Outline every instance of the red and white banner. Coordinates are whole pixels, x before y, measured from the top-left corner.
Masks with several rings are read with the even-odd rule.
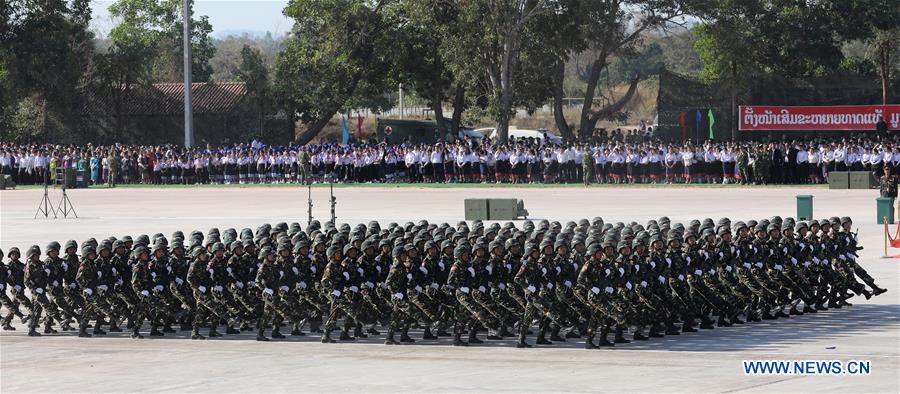
[[[849,105],[845,106],[739,106],[739,131],[875,131],[879,119],[883,117],[890,130],[900,130],[900,105]]]

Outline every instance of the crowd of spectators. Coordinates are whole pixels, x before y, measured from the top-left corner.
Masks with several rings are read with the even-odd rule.
[[[614,139],[600,143],[569,143],[553,145],[529,139],[499,144],[469,140],[429,145],[341,144],[265,145],[256,141],[226,146],[187,149],[172,145],[153,146],[99,145],[72,146],[0,142],[0,173],[11,175],[15,183],[24,185],[55,181],[60,169],[73,168],[84,173],[92,185],[116,183],[167,184],[258,184],[318,182],[373,183],[427,182],[432,183],[572,183],[591,182],[620,184],[681,183],[713,183],[796,184],[824,182],[829,171],[870,171],[879,176],[885,166],[891,166],[894,174],[900,173],[900,145],[888,137],[854,137],[850,138],[763,142],[749,141],[706,141],[698,144],[664,142],[657,140],[623,141]]]

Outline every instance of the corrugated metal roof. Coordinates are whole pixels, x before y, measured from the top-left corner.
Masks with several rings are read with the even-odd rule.
[[[184,115],[184,85],[180,83],[158,83],[151,85],[140,85],[132,87],[125,101],[123,111],[126,116],[131,115],[152,116],[159,115],[163,116]],[[193,114],[223,114],[232,112],[235,108],[247,94],[246,85],[242,82],[230,83],[192,83]],[[110,115],[115,113],[116,100],[113,94],[92,94],[85,109],[88,114],[101,115]]]

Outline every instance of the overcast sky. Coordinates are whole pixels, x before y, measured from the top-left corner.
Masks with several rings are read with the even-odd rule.
[[[292,24],[289,19],[282,15],[282,10],[288,2],[287,0],[195,0],[194,15],[207,15],[214,30],[213,35],[219,37],[228,33],[236,33],[240,31],[261,32],[271,31],[275,35],[280,35],[289,31]],[[114,24],[109,15],[108,8],[114,1],[110,0],[92,0],[92,9],[93,13],[92,28],[102,36],[106,36]]]

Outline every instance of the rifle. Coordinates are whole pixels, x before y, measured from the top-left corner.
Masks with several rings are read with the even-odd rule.
[[[335,215],[336,199],[333,193],[333,180],[330,184],[330,191],[331,195],[330,199],[331,207],[331,221],[332,225],[336,225],[336,213]]]
[[[311,225],[313,218],[312,212],[313,204],[311,197],[311,185],[307,185],[308,187],[308,220],[307,227]]]

